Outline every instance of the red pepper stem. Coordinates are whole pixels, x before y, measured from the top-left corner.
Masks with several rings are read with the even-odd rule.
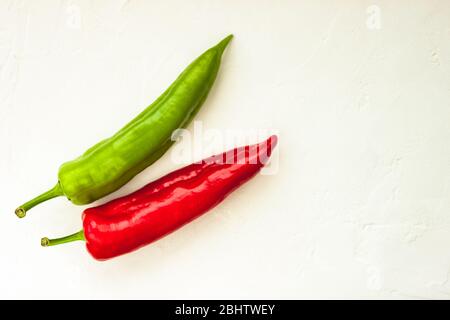
[[[39,204],[50,199],[63,195],[63,191],[59,183],[59,181],[53,188],[49,190],[29,201],[19,207],[15,210],[15,214],[20,218],[22,218],[26,216],[26,212],[30,209]]]
[[[45,247],[50,246],[58,245],[75,241],[85,241],[84,230],[80,230],[80,231],[70,235],[64,237],[53,239],[49,239],[45,237],[41,239],[41,246]]]

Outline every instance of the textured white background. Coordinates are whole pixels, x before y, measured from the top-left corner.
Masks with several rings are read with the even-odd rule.
[[[183,1],[0,1],[0,190],[1,197],[0,298],[450,298],[450,1]],[[274,128],[281,134],[279,172],[271,176],[258,176],[207,215],[157,243],[121,258],[101,263],[90,258],[82,243],[43,249],[39,243],[41,236],[59,236],[76,231],[81,227],[80,214],[82,210],[61,197],[41,205],[20,221],[12,212],[17,205],[54,185],[59,164],[75,157],[97,141],[112,134],[158,96],[191,60],[230,32],[236,35],[226,53],[215,87],[197,118],[204,122],[204,129],[217,129]],[[108,199],[127,193],[177,167],[168,154]]]

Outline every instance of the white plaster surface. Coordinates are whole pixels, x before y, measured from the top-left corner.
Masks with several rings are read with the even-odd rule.
[[[0,298],[422,298],[450,299],[450,1],[263,1],[259,0],[237,1],[38,1],[0,0],[0,241]],[[104,263],[93,260],[80,242],[51,248],[40,248],[41,236],[61,236],[81,229],[80,208],[60,197],[33,209],[25,219],[16,219],[14,207],[54,185],[59,164],[80,155],[87,147],[110,135],[153,101],[191,60],[230,32],[236,36],[224,56],[223,64],[213,91],[198,116],[205,130],[275,129],[280,135],[278,170],[274,175],[260,175],[229,197],[224,203],[206,215],[163,240],[131,254]],[[173,162],[170,153],[107,199],[123,195],[180,166]],[[213,149],[220,152],[222,147],[212,138]]]

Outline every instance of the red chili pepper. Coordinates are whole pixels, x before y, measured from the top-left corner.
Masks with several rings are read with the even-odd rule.
[[[213,156],[175,171],[161,178],[126,196],[119,198],[97,207],[86,209],[83,214],[83,230],[67,237],[50,240],[44,237],[41,242],[44,247],[77,240],[86,240],[87,249],[93,257],[99,260],[106,260],[135,250],[153,242],[177,229],[206,212],[218,204],[235,189],[257,174],[266,163],[277,142],[277,136],[272,136],[265,141],[255,145],[236,148],[222,154]]]

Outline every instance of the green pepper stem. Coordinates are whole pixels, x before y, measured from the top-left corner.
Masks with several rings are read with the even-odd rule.
[[[76,241],[85,241],[84,230],[80,230],[80,231],[70,235],[63,237],[54,239],[50,239],[46,237],[42,238],[41,241],[41,246],[45,247],[57,245],[71,242]]]
[[[19,207],[15,210],[15,214],[20,218],[22,218],[26,216],[26,212],[38,204],[48,200],[56,197],[61,196],[64,194],[62,190],[59,181],[54,187],[46,192],[27,202]]]

